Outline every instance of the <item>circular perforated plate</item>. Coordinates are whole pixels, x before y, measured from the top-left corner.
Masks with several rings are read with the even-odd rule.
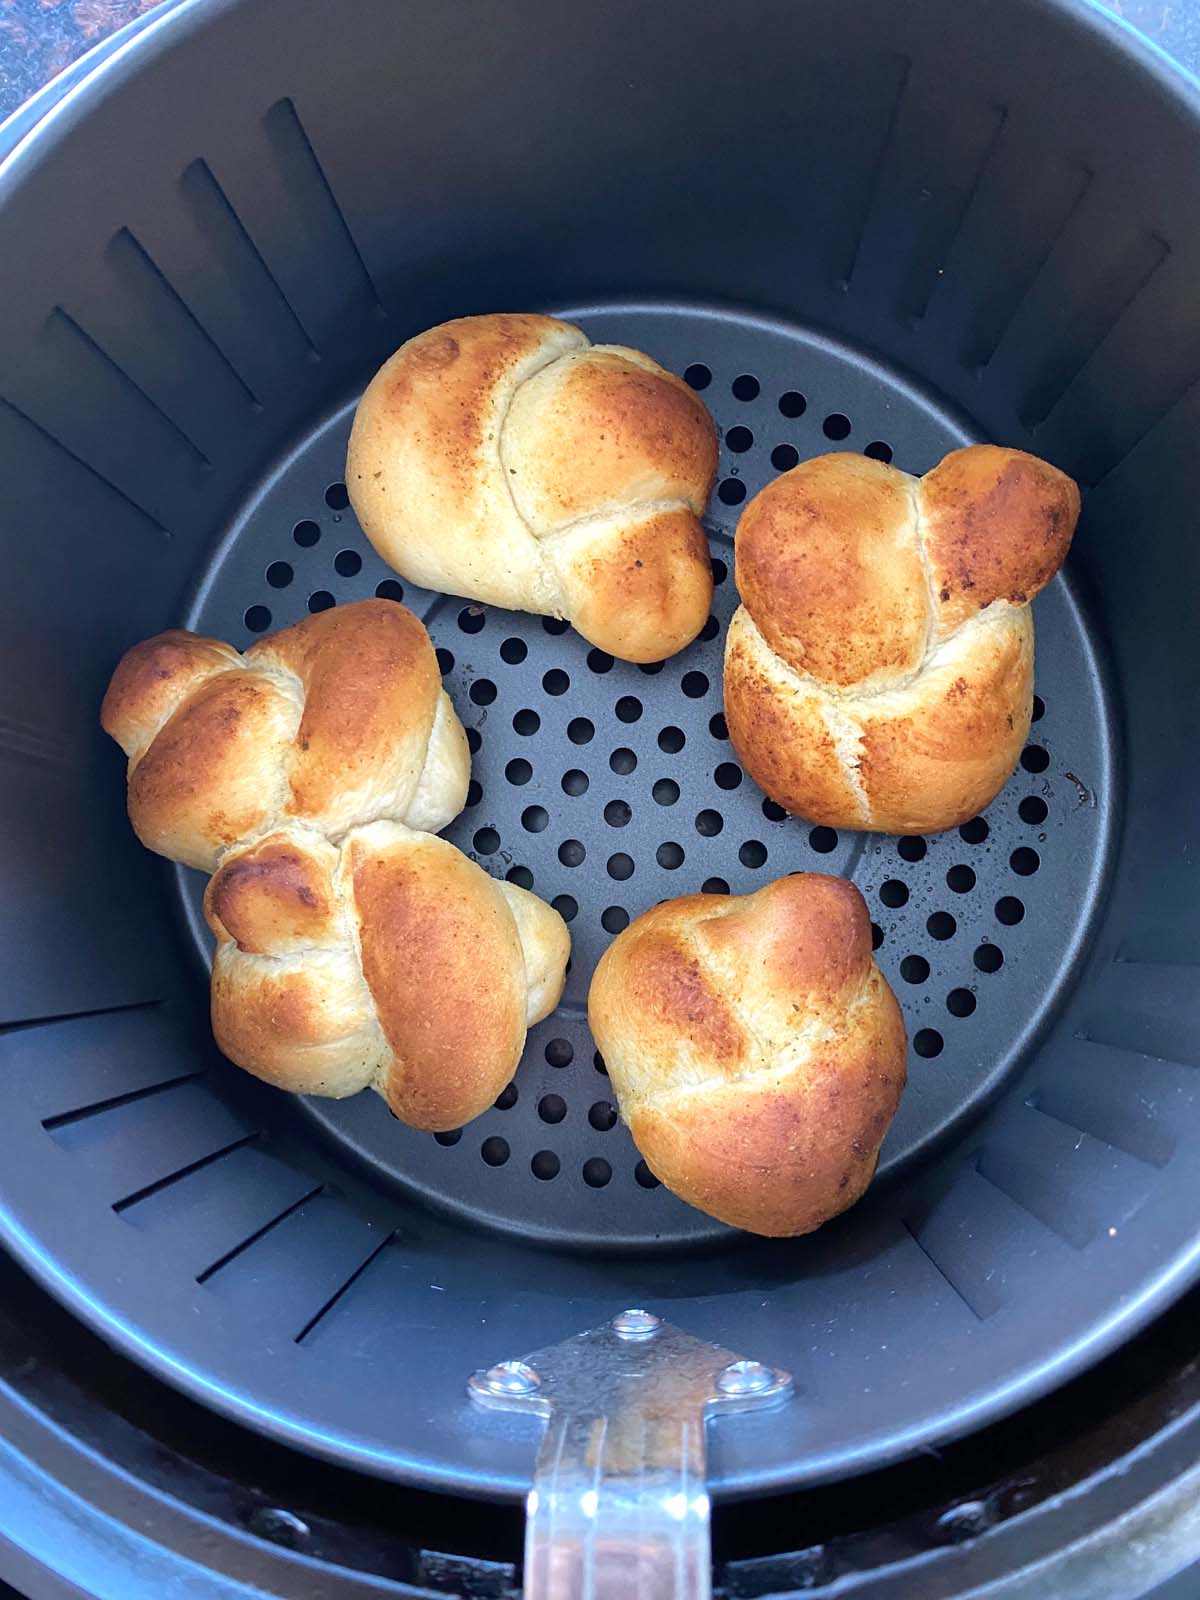
[[[325,607],[374,594],[401,599],[425,619],[473,750],[473,774],[467,807],[446,834],[492,874],[508,877],[552,901],[569,921],[574,952],[561,1008],[531,1032],[519,1072],[491,1110],[457,1135],[421,1135],[396,1123],[378,1096],[306,1103],[310,1117],[380,1177],[491,1225],[595,1249],[676,1245],[726,1232],[655,1184],[620,1122],[586,1023],[586,993],[598,956],[628,920],[664,898],[698,890],[743,893],[800,869],[850,875],[868,899],[881,966],[902,1001],[911,1042],[909,1086],[882,1152],[881,1179],[918,1160],[994,1093],[1044,1019],[1086,935],[1107,818],[1093,796],[1112,792],[1100,674],[1071,588],[1059,578],[1037,602],[1037,719],[1019,770],[984,817],[929,840],[836,833],[781,814],[738,767],[720,714],[723,631],[736,604],[731,545],[740,505],[778,472],[827,449],[861,450],[919,474],[972,435],[969,425],[861,355],[792,326],[692,307],[637,306],[569,311],[595,339],[636,344],[685,376],[710,406],[722,436],[721,467],[708,521],[716,582],[714,614],[693,646],[661,665],[637,667],[612,660],[558,621],[497,610],[406,586],[375,556],[348,508],[342,474],[352,403],[308,438],[234,526],[199,589],[188,624],[245,647],[257,635]],[[183,900],[204,962],[212,948],[198,910],[204,879],[181,870]]]

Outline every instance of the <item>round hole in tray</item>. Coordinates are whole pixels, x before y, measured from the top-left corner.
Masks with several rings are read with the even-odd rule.
[[[537,1105],[537,1112],[540,1119],[545,1123],[554,1125],[562,1122],[567,1113],[567,1103],[563,1097],[555,1092],[542,1096]]]
[[[484,1162],[489,1166],[494,1168],[503,1166],[508,1161],[510,1154],[510,1147],[507,1141],[502,1137],[493,1135],[485,1139],[480,1146],[480,1153]]]
[[[542,1181],[549,1181],[557,1177],[561,1169],[561,1162],[559,1157],[554,1151],[546,1149],[536,1152],[531,1161],[530,1167],[534,1177]]]

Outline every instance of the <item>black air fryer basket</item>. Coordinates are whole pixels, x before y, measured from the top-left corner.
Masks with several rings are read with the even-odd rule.
[[[1129,1338],[1194,1281],[1200,1249],[1200,1056],[1195,442],[1200,424],[1200,118],[1194,92],[1114,24],[1073,0],[711,4],[295,4],[285,0],[186,0],[64,99],[0,170],[0,441],[6,525],[0,965],[0,1236],[18,1260],[107,1341],[216,1411],[342,1466],[472,1496],[517,1497],[528,1487],[538,1428],[471,1410],[467,1376],[647,1305],[689,1334],[794,1374],[795,1399],[713,1430],[708,1482],[724,1496],[835,1480],[963,1435],[1054,1388]],[[312,611],[373,594],[402,599],[427,622],[474,753],[470,799],[448,836],[484,866],[550,899],[570,923],[574,954],[562,1007],[533,1031],[515,1083],[462,1133],[428,1136],[400,1126],[376,1096],[300,1102],[266,1089],[219,1058],[209,1033],[201,877],[146,855],[127,827],[121,754],[99,733],[98,699],[123,648],[173,623],[247,643]],[[1017,773],[984,817],[930,839],[843,834],[783,816],[739,769],[721,717],[721,660],[739,508],[776,473],[829,448],[862,450],[917,474],[977,438],[1030,448],[1081,481],[1085,510],[1066,571],[1037,602],[1037,719]],[[412,333],[455,314],[545,308],[648,352],[700,390],[723,435],[720,473],[707,520],[717,584],[713,616],[697,643],[659,668],[616,663],[565,626],[402,586],[360,535],[341,476],[355,398],[382,359]],[[584,1015],[591,971],[613,933],[661,898],[702,888],[743,893],[796,869],[849,875],[871,905],[878,959],[903,1004],[911,1042],[909,1086],[867,1199],[812,1238],[766,1243],[717,1226],[657,1185],[620,1124]]]

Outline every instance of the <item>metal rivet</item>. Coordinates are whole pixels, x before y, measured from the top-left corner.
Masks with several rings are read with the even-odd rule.
[[[489,1392],[497,1396],[520,1397],[532,1394],[540,1387],[541,1379],[536,1371],[522,1361],[504,1361],[487,1370],[483,1377],[483,1384]]]
[[[962,1543],[978,1537],[989,1529],[997,1520],[993,1506],[986,1500],[965,1501],[952,1507],[939,1518],[935,1526],[936,1534],[947,1543]]]
[[[660,1325],[660,1318],[652,1313],[640,1308],[631,1308],[620,1313],[612,1319],[612,1328],[622,1337],[644,1337],[656,1332]]]
[[[770,1387],[775,1381],[775,1374],[760,1362],[749,1360],[740,1360],[730,1364],[717,1377],[717,1387],[721,1394],[734,1397],[757,1394]]]
[[[285,1509],[273,1507],[256,1507],[247,1517],[246,1524],[250,1532],[261,1538],[272,1541],[286,1548],[299,1550],[310,1540],[310,1528],[299,1516]]]

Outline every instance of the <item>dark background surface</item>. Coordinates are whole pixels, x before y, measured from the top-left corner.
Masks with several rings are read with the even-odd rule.
[[[4,117],[58,72],[127,22],[154,8],[158,0],[0,0],[0,117]]]
[[[0,119],[10,114],[20,103],[66,66],[127,22],[155,8],[159,0],[0,0]],[[1200,72],[1200,0],[1108,0],[1107,8],[1134,25],[1193,72]]]

